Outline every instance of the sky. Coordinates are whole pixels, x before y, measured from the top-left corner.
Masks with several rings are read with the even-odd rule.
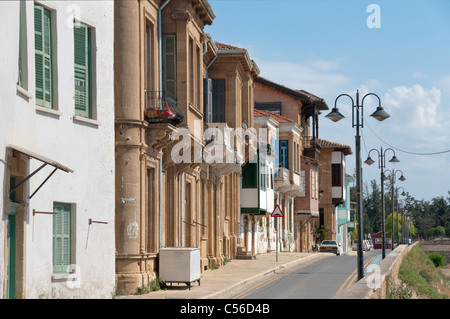
[[[380,185],[379,153],[385,156],[385,170],[395,171],[396,185],[416,199],[428,201],[435,197],[449,197],[450,187],[450,0],[274,0],[208,0],[216,16],[212,24],[204,29],[215,41],[245,48],[261,70],[260,76],[293,89],[302,89],[324,98],[330,109],[336,105],[346,118],[336,123],[324,117],[330,111],[323,111],[319,118],[319,137],[351,146],[353,154],[346,157],[346,169],[348,174],[353,174],[355,169],[355,142],[356,128],[352,127],[352,101],[346,96],[336,99],[341,93],[349,94],[356,103],[356,92],[359,91],[360,101],[367,93],[373,93],[380,97],[381,104],[390,117],[381,123],[370,116],[379,104],[377,98],[369,94],[363,101],[364,126],[361,130],[361,156],[363,163],[369,154],[376,163],[370,166],[363,164],[363,184],[369,185],[374,178]],[[388,162],[394,154],[401,162],[395,164]],[[406,180],[402,182],[398,180],[402,172]]]

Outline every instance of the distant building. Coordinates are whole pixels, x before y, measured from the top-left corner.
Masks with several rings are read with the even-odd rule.
[[[337,206],[345,203],[347,194],[347,186],[345,164],[345,156],[352,154],[350,146],[345,145],[335,142],[329,141],[324,139],[320,139],[321,151],[318,159],[324,164],[320,168],[319,172],[321,189],[323,189],[320,200],[320,226],[325,227],[325,239],[332,240],[336,240],[337,230],[337,221],[338,219],[336,209]]]
[[[279,193],[281,202],[285,201],[286,208],[293,206],[293,219],[284,221],[291,230],[297,251],[311,251],[315,241],[315,230],[318,226],[319,212],[319,165],[320,167],[319,155],[321,148],[318,136],[318,118],[320,111],[329,109],[324,100],[308,92],[301,90],[294,90],[259,76],[255,81],[255,109],[273,113],[287,118],[292,122],[280,124],[278,150],[279,157],[277,175],[275,179],[275,191],[285,188],[287,184],[294,191],[286,198],[282,192]],[[293,247],[290,243],[287,247]],[[292,132],[287,135],[288,130]]]
[[[354,177],[348,174],[345,174],[346,187],[345,196],[345,202],[336,207],[336,211],[337,225],[336,227],[337,231],[336,235],[336,239],[341,245],[344,252],[349,252],[351,249],[351,233],[354,229],[354,224],[352,220],[351,208],[350,193],[350,186],[354,181]]]

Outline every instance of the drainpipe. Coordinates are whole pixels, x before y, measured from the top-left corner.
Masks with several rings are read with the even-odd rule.
[[[207,66],[205,72],[205,77],[207,80],[208,76],[208,70],[209,68],[217,58],[217,54],[213,59]],[[203,54],[205,55],[207,51],[207,43],[209,42],[213,43],[214,46],[214,43],[211,38],[212,37],[208,36],[206,42],[205,41],[205,46]]]
[[[161,216],[162,218],[162,171],[163,157],[163,153],[161,153],[159,161],[159,249],[161,249],[162,228]]]
[[[181,181],[180,204],[180,247],[183,247],[183,215],[184,197],[184,173],[181,173],[180,178],[181,176]]]
[[[206,85],[206,92],[204,92],[204,94],[208,94],[209,90],[208,75],[208,70],[217,58],[217,54],[210,62],[206,67],[205,71]],[[208,36],[206,41],[205,42],[203,55],[205,55],[207,51],[207,43],[210,42],[215,46],[210,36]],[[208,103],[208,98],[207,98],[203,100],[205,100],[207,104],[206,107],[207,111],[211,106]]]
[[[158,43],[159,57],[158,55],[159,63],[159,89],[162,93],[162,37],[161,14],[163,8],[172,0],[167,0],[158,10]],[[161,248],[161,236],[162,238],[161,231],[162,203],[162,166],[163,152],[161,151],[160,159],[159,164],[159,248]]]

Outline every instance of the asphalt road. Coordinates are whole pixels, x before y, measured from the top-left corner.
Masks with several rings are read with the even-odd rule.
[[[339,256],[329,253],[322,253],[323,257],[313,259],[283,270],[279,270],[272,274],[266,276],[259,281],[246,285],[241,289],[226,297],[232,299],[329,299],[334,297],[338,292],[356,282],[357,278],[357,258],[356,253]],[[365,268],[379,260],[381,256],[381,250],[372,250],[368,252],[364,252],[364,262]]]

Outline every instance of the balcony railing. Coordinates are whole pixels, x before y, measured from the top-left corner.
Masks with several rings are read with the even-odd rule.
[[[321,144],[320,146],[319,138],[312,136],[308,136],[303,139],[303,147],[306,149],[321,149]]]
[[[147,122],[152,123],[165,123],[178,124],[182,122],[184,118],[184,116],[177,106],[176,100],[174,98],[166,96],[160,91],[146,91],[146,98],[145,117]]]

